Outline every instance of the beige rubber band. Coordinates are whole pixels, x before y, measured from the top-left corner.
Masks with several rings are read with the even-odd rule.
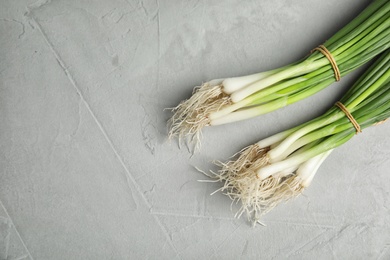
[[[313,49],[312,52],[317,51],[321,52],[329,61],[333,69],[336,81],[338,81],[342,78],[341,77],[340,71],[335,60],[332,55],[327,48],[323,45],[319,45],[319,46]]]
[[[347,117],[353,125],[354,126],[356,130],[356,134],[361,133],[361,128],[357,121],[355,119],[345,106],[340,102],[336,102],[335,105],[342,110]]]

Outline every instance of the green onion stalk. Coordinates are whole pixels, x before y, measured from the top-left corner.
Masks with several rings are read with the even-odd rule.
[[[331,107],[326,113],[306,123],[267,138],[247,147],[240,152],[231,160],[225,163],[217,162],[221,169],[210,176],[225,184],[217,191],[222,191],[235,202],[241,202],[242,206],[236,216],[240,216],[244,213],[256,223],[262,215],[268,212],[277,205],[301,194],[304,189],[309,186],[321,164],[335,148],[345,143],[357,134],[360,130],[384,121],[390,116],[390,49],[383,53],[355,83],[343,97],[340,101],[346,109],[346,113],[337,106]],[[352,119],[347,118],[348,112]],[[354,119],[358,126],[353,124]]]
[[[273,111],[301,100],[318,92],[336,81],[335,72],[328,58],[318,51],[314,51],[302,60],[283,67],[251,75],[239,77],[213,80],[205,83],[201,86],[195,87],[192,96],[172,109],[173,115],[169,121],[169,137],[179,137],[179,142],[183,138],[197,149],[200,145],[201,130],[206,126],[214,126],[251,118]],[[376,0],[371,4],[358,16],[323,44],[331,54],[335,61],[342,77],[364,64],[388,48],[390,44],[390,0]]]

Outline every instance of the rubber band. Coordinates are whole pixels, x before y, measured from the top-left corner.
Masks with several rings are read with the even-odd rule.
[[[322,53],[329,61],[333,69],[336,81],[340,81],[341,77],[341,74],[336,62],[334,58],[327,48],[323,45],[319,45],[319,46],[315,48],[310,52],[318,51]]]
[[[353,125],[356,130],[356,134],[361,133],[361,128],[357,121],[355,119],[345,106],[340,102],[336,102],[335,105],[336,106],[342,110],[342,111],[347,117]]]

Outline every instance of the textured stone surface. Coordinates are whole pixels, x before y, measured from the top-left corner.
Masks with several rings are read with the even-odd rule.
[[[259,118],[205,130],[201,153],[193,155],[166,140],[166,121],[171,114],[163,108],[172,107],[191,94],[193,86],[214,78],[243,75],[282,66],[303,56],[311,49],[325,40],[363,9],[371,1],[290,1],[286,0],[264,1],[190,1],[126,0],[99,1],[75,0],[63,1],[3,0],[0,6],[0,259],[221,259],[247,258],[252,259],[358,259],[388,259],[390,255],[389,173],[390,159],[389,123],[368,130],[334,152],[322,166],[311,186],[301,197],[277,208],[262,219],[268,227],[251,228],[244,218],[234,220],[228,198],[220,194],[209,196],[220,184],[198,183],[203,177],[193,166],[208,170],[213,159],[224,160],[242,148],[267,136],[303,122],[320,114],[341,96],[362,70],[352,74],[313,97]]]

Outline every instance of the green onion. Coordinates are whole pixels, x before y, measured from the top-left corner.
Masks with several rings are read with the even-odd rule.
[[[235,159],[225,163],[217,162],[221,169],[212,176],[224,182],[224,186],[219,189],[236,202],[240,201],[243,205],[237,214],[238,217],[245,213],[256,223],[262,215],[268,212],[277,205],[301,194],[304,189],[309,186],[319,167],[334,149],[346,142],[356,135],[357,130],[351,121],[339,107],[333,106],[323,115],[299,126],[267,138],[242,150]],[[390,48],[380,56],[349,90],[340,101],[356,121],[362,130],[390,117]]]
[[[168,122],[170,126],[169,137],[175,137],[184,138],[191,142],[195,143],[195,149],[199,147],[202,127],[225,124],[258,116],[273,111],[311,96],[335,82],[335,73],[328,59],[320,52],[314,51],[304,59],[284,67],[247,76],[217,80],[213,80],[195,88],[192,96],[173,109],[173,116]],[[377,0],[370,5],[358,16],[323,44],[337,63],[341,78],[367,62],[390,47],[390,2],[386,0]]]

